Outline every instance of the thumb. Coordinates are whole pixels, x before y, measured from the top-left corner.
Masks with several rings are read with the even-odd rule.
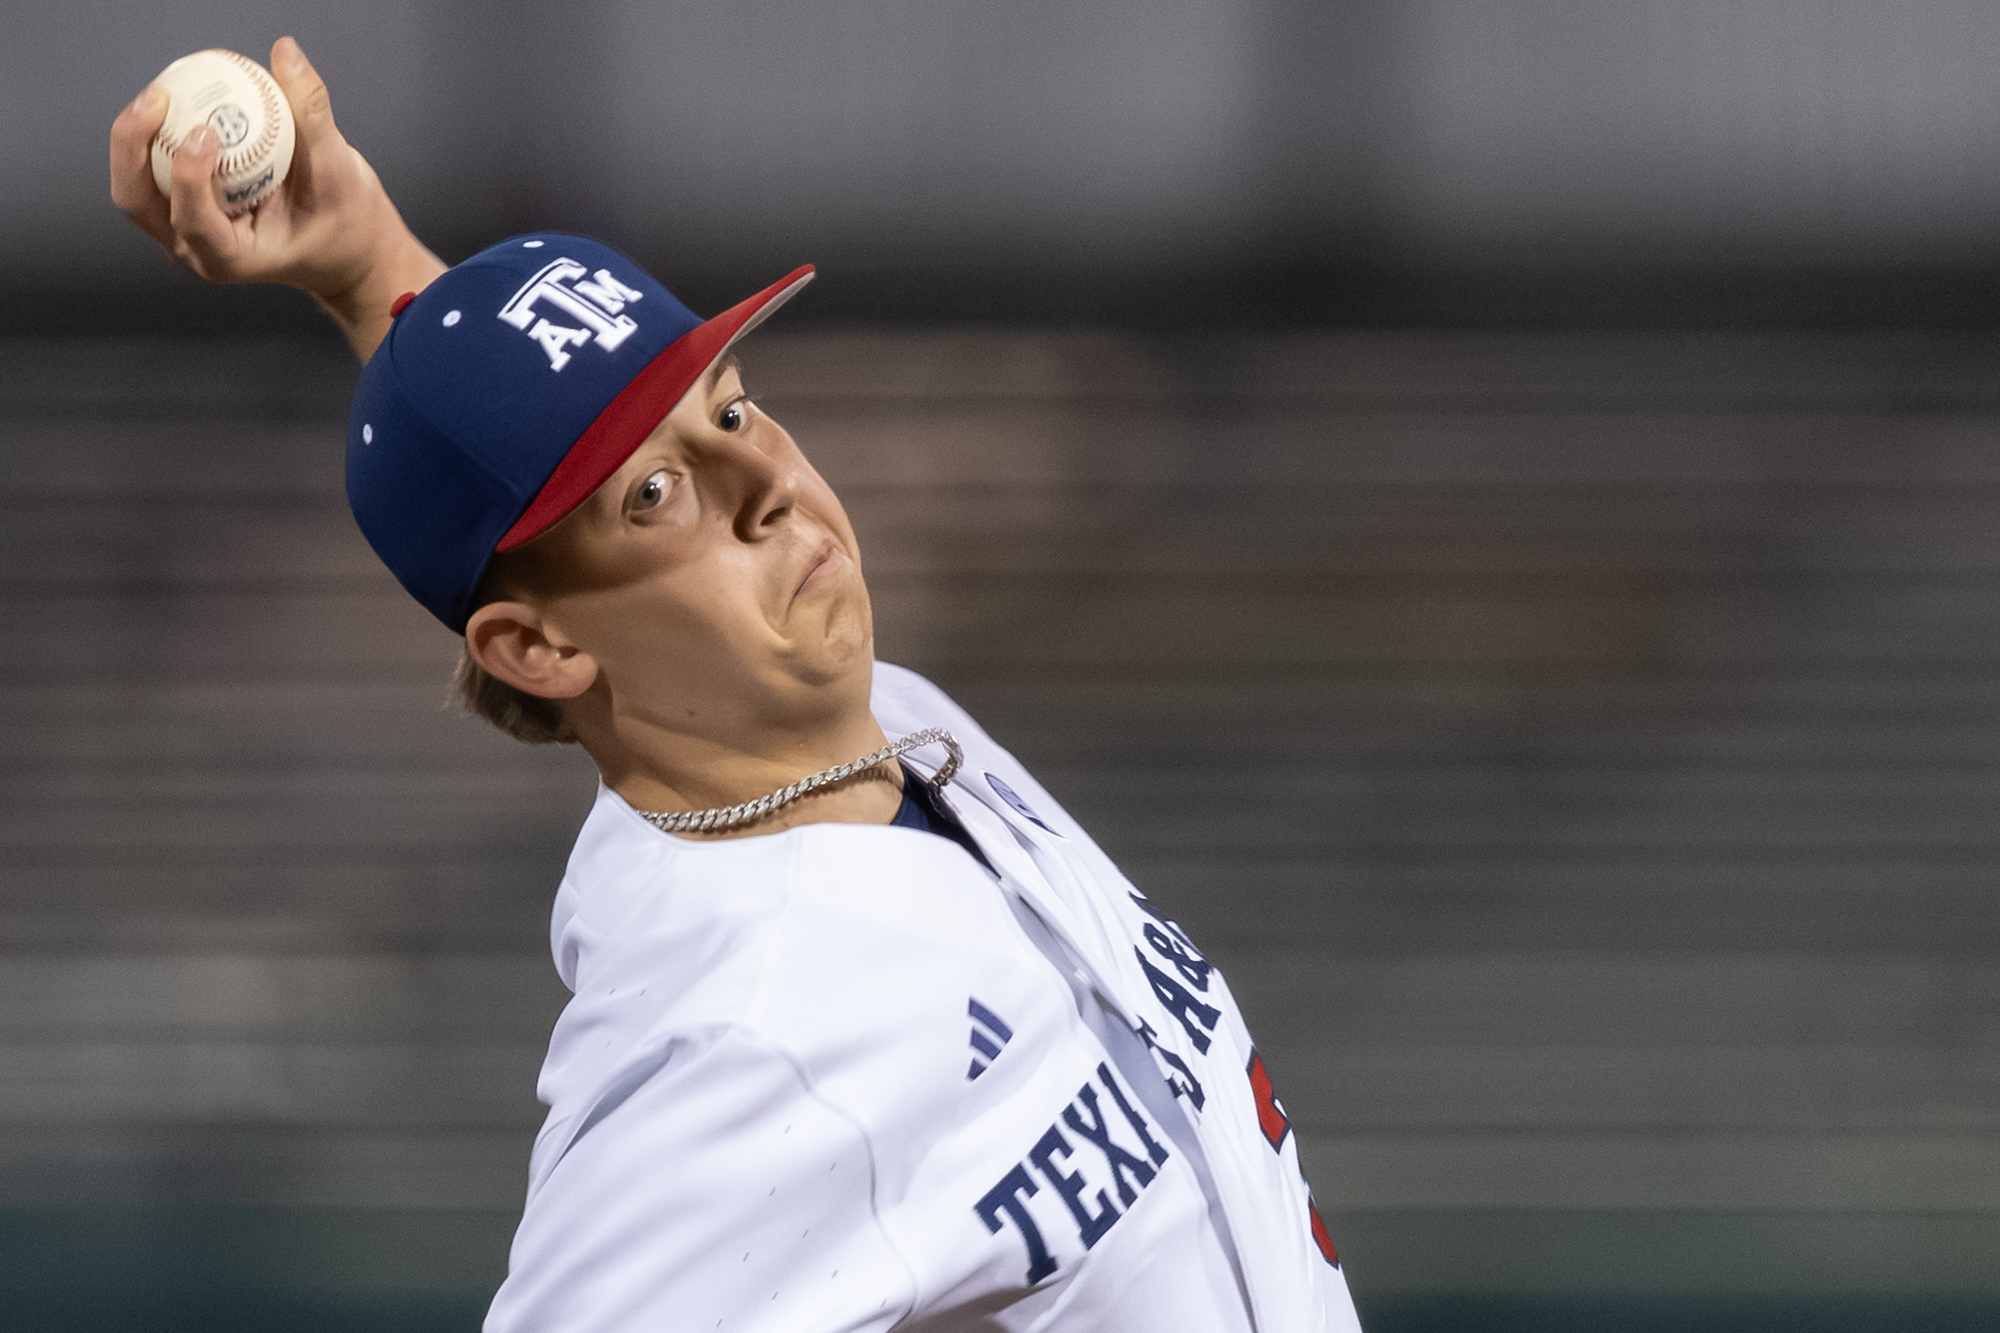
[[[294,116],[298,147],[309,157],[316,148],[341,141],[331,111],[330,98],[323,80],[309,62],[295,39],[285,35],[274,44],[271,54],[271,70],[286,96]]]

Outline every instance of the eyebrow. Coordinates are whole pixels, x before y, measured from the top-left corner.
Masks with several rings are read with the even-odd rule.
[[[703,378],[704,393],[711,392],[725,372],[734,369],[741,375],[741,362],[737,355],[732,351],[719,358],[710,368]]]

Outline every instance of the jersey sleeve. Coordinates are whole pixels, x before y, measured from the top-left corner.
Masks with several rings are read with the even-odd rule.
[[[910,1271],[876,1220],[874,1147],[851,1118],[816,1096],[798,1063],[758,1034],[727,1025],[672,1040],[614,1078],[529,1200],[510,1255],[509,1273],[486,1319],[485,1333],[648,1333],[668,1329],[829,1333],[886,1328],[907,1310],[915,1295]]]

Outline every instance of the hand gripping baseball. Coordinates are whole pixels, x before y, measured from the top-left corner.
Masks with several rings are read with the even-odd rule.
[[[166,115],[168,97],[151,84],[113,122],[110,138],[110,190],[113,203],[179,262],[212,283],[274,282],[298,287],[318,298],[365,360],[390,326],[389,306],[398,294],[425,287],[444,267],[409,231],[366,160],[344,139],[335,125],[325,85],[293,38],[284,37],[272,47],[270,67],[292,110],[298,131],[293,162],[283,185],[251,211],[232,218],[223,209],[214,173],[219,147],[213,132],[205,127],[191,134],[174,156],[171,192],[163,195],[152,178],[150,146]]]

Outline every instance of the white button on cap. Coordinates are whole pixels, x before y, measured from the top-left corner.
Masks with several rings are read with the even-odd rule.
[[[462,317],[461,311],[455,309],[446,313],[442,318],[442,324],[446,327],[451,327],[459,323]]]
[[[362,438],[365,445],[372,444],[373,433],[371,424],[365,422],[362,431]]]
[[[530,240],[523,243],[525,248],[541,248],[545,243],[540,240]]]

